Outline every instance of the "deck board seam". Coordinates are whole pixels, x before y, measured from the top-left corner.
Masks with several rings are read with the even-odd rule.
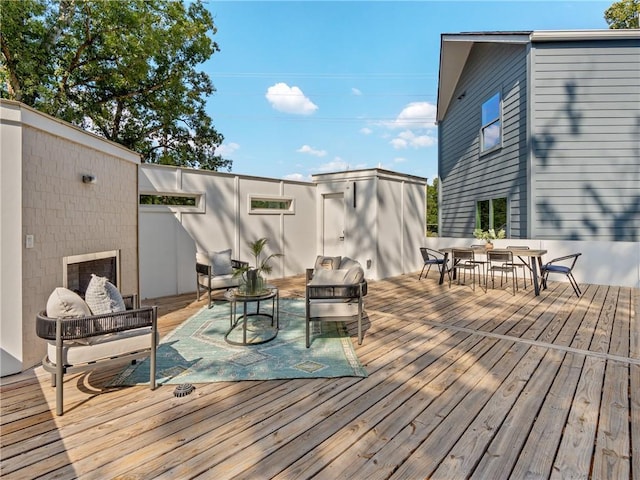
[[[550,343],[527,339],[501,334],[452,325],[448,325],[443,323],[425,319],[422,319],[421,322],[436,328],[440,328],[477,335],[502,340],[517,342],[539,347],[557,350],[564,352],[571,353],[600,358],[600,359],[636,365],[640,365],[640,359],[609,354],[608,353],[591,351],[567,346],[557,345]],[[390,315],[382,312],[374,312],[381,315]],[[411,320],[399,316],[402,320],[409,321]]]

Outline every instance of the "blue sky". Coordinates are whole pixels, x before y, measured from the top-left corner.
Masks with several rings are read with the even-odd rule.
[[[207,4],[218,30],[214,37],[221,50],[201,67],[212,79],[217,91],[208,101],[207,108],[216,128],[226,138],[218,151],[233,161],[232,173],[309,181],[312,174],[378,167],[431,179],[437,176],[437,129],[434,124],[438,79],[440,34],[470,31],[504,31],[608,28],[602,14],[614,1],[434,1],[258,1],[212,1]]]

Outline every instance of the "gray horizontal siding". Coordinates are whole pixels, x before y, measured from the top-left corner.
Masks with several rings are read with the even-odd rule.
[[[531,94],[532,176],[533,194],[532,205],[533,235],[538,238],[640,241],[640,40],[533,44],[532,50]]]
[[[454,94],[454,100],[465,91],[464,97],[453,101],[439,127],[439,171],[442,199],[438,210],[442,225],[441,236],[470,237],[475,226],[475,201],[491,198],[506,197],[510,199],[510,227],[512,236],[518,238],[526,232],[526,60],[526,48],[518,45],[476,44],[471,52]],[[481,104],[497,91],[501,92],[503,107],[502,127],[503,144],[502,149],[480,156],[479,132],[481,127]]]

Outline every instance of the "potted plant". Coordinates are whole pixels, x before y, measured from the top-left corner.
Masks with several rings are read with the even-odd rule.
[[[484,230],[478,228],[474,230],[473,234],[475,238],[484,240],[487,244],[485,246],[488,250],[493,248],[492,240],[497,239],[503,239],[506,237],[506,233],[504,229],[500,229],[497,233],[494,229]]]
[[[273,253],[263,258],[264,251],[265,247],[268,242],[267,238],[263,237],[246,243],[254,257],[254,266],[247,265],[236,270],[235,274],[243,276],[245,291],[250,294],[254,294],[261,291],[264,285],[264,278],[262,274],[266,274],[271,273],[273,267],[269,264],[272,258],[284,256],[280,253]]]

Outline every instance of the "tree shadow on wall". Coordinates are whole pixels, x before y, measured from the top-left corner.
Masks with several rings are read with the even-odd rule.
[[[631,163],[626,155],[621,158],[603,149],[603,157],[597,160],[602,166],[600,170],[591,170],[591,174],[620,174],[614,188],[624,188],[624,184],[635,186],[635,193],[611,195],[611,185],[603,186],[587,179],[580,186],[579,203],[582,213],[577,225],[566,218],[566,212],[558,201],[554,202],[544,198],[537,199],[535,207],[538,214],[538,220],[543,227],[550,227],[564,238],[572,240],[586,240],[603,234],[616,241],[640,241],[640,194],[637,187],[640,183],[640,146],[637,141],[632,148]],[[577,144],[584,133],[586,120],[579,104],[581,91],[579,87],[573,80],[565,84],[564,92],[565,104],[548,120],[541,131],[532,135],[532,149],[540,172],[551,171],[558,173],[567,169],[564,165],[558,165],[565,158],[560,143],[565,138]],[[636,116],[633,125],[619,127],[619,133],[629,132],[629,142],[640,137],[640,116]],[[579,180],[570,179],[561,183],[559,188],[576,187]],[[596,157],[585,155],[584,164],[579,167],[586,171],[587,162]],[[562,134],[556,133],[560,129],[567,131]],[[634,172],[628,172],[631,164]],[[587,211],[586,206],[592,206]]]

